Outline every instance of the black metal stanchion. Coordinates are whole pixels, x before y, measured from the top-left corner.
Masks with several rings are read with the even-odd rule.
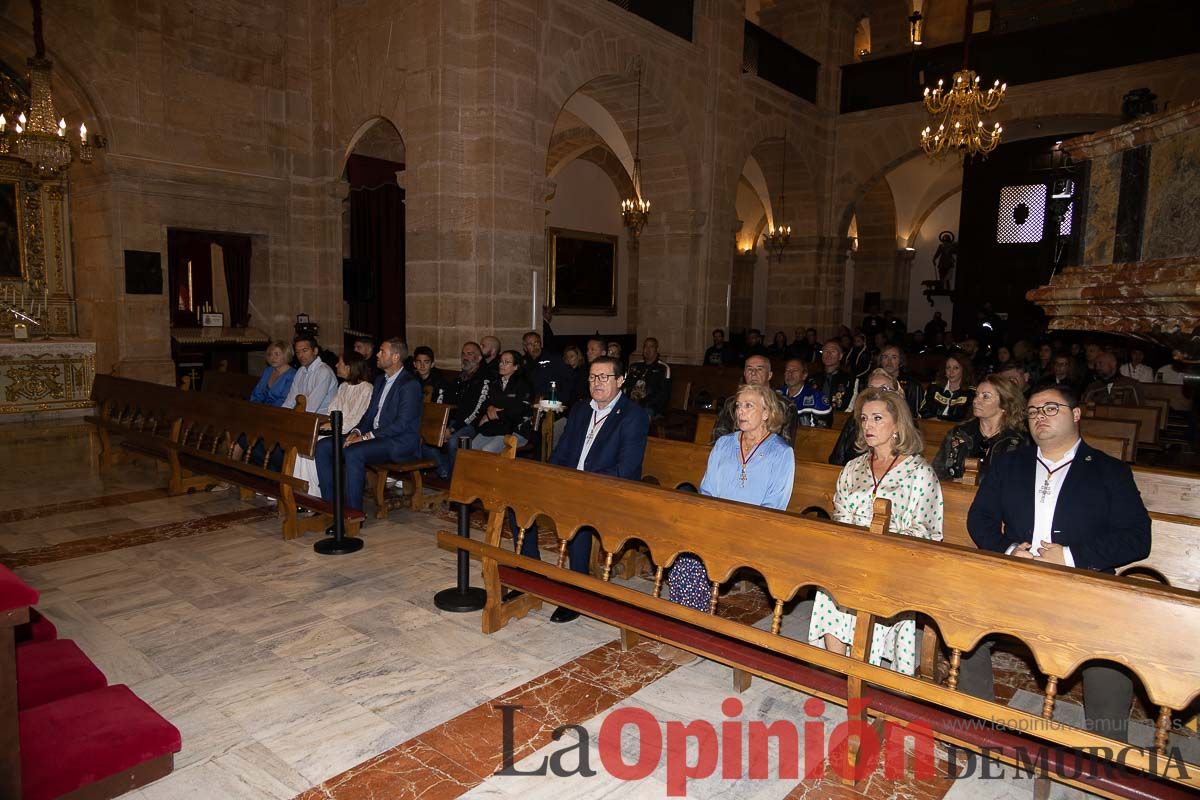
[[[342,420],[342,412],[335,410],[330,415],[332,430],[333,460],[333,489],[334,523],[325,531],[330,537],[314,543],[314,550],[318,553],[327,555],[352,553],[362,550],[364,543],[361,538],[345,537],[344,508],[344,486]]]
[[[467,550],[459,549],[457,553],[457,581],[456,586],[441,591],[435,594],[434,603],[437,608],[450,612],[470,612],[482,609],[486,603],[486,590],[470,587],[470,558]],[[470,539],[469,514],[469,504],[459,503],[457,508],[458,522],[458,536]],[[465,436],[459,438],[459,450],[469,449],[470,439]]]

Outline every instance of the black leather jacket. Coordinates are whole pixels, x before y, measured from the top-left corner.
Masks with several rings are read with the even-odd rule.
[[[985,474],[990,460],[997,455],[1030,444],[1028,433],[1006,428],[989,439],[982,435],[978,418],[974,418],[957,426],[946,435],[932,465],[939,479],[944,480],[962,478],[968,458],[980,458],[979,480]]]

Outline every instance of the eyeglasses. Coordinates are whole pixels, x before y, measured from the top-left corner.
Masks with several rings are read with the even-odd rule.
[[[1031,406],[1027,408],[1027,414],[1028,418],[1033,419],[1040,415],[1051,417],[1055,416],[1063,409],[1069,409],[1071,406],[1054,402],[1050,402],[1040,406]]]
[[[604,373],[602,374],[588,374],[588,381],[591,383],[606,383],[618,376],[616,374]]]

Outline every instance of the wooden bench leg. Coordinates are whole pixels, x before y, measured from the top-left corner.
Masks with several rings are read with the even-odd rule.
[[[920,656],[920,662],[918,668],[918,676],[927,680],[936,681],[937,675],[937,663],[939,648],[939,636],[933,625],[927,623],[922,626],[922,640]]]
[[[749,689],[751,685],[753,677],[752,673],[737,668],[733,668],[733,687],[735,692],[742,693]]]
[[[386,480],[388,476],[387,468],[377,467],[372,467],[371,471],[374,481],[374,500],[376,508],[375,515],[377,519],[386,519],[388,514],[388,509],[386,495]]]
[[[622,651],[629,651],[638,645],[642,640],[642,636],[637,632],[626,629],[621,629],[621,645]]]
[[[409,502],[410,508],[415,511],[426,510],[426,499],[424,495],[423,478],[420,470],[413,470],[405,475],[405,484],[406,494],[411,484],[412,493]]]

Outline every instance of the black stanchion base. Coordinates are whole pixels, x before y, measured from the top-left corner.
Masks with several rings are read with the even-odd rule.
[[[361,538],[345,537],[340,540],[330,537],[314,543],[314,551],[320,554],[329,555],[337,555],[353,553],[361,550],[364,546],[364,542]]]
[[[469,612],[481,610],[485,606],[487,597],[485,589],[469,587],[463,589],[453,587],[434,594],[434,604],[438,609],[449,612]]]

